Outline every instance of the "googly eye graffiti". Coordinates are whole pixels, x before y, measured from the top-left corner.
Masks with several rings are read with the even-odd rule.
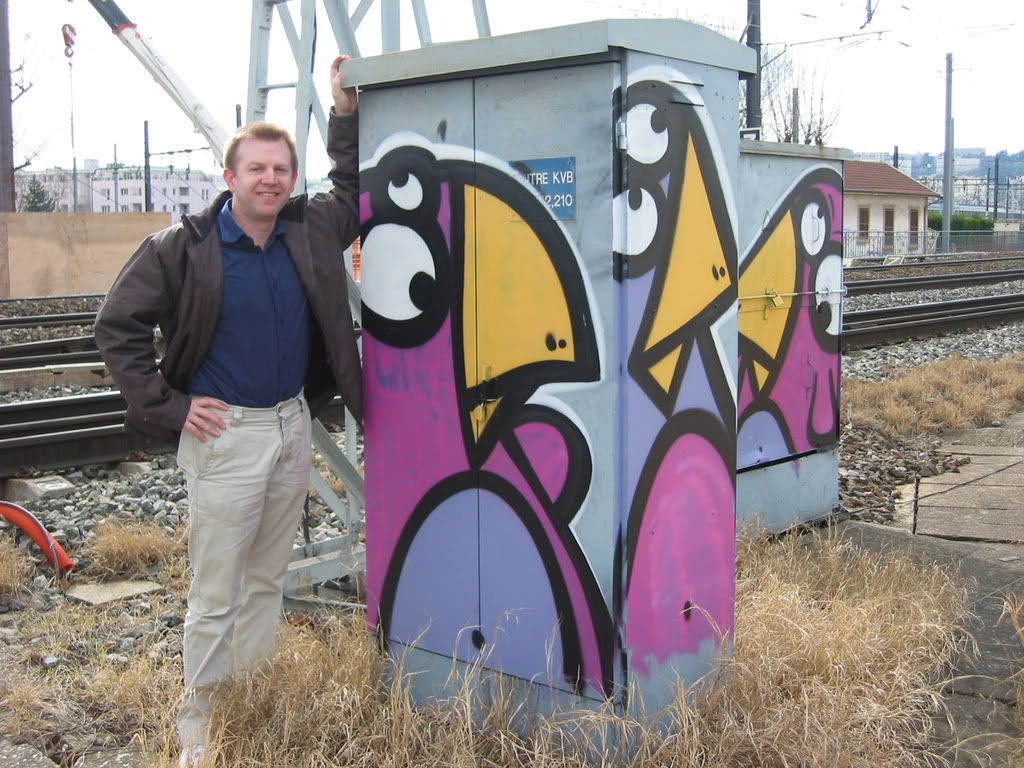
[[[708,657],[733,630],[735,536],[734,351],[736,312],[736,241],[726,186],[726,173],[700,101],[675,84],[689,80],[671,69],[635,74],[624,95],[617,93],[614,99],[627,124],[628,158],[616,192],[616,249],[624,298],[629,380],[622,382],[626,392],[627,485],[630,504],[625,526],[624,605],[623,636],[633,671],[642,679],[663,673],[665,665],[685,668],[687,657]]]
[[[612,626],[607,604],[570,526],[590,486],[593,462],[586,432],[568,408],[558,409],[527,401],[543,384],[596,381],[600,375],[598,335],[580,261],[570,240],[533,190],[502,161],[446,145],[434,146],[417,136],[397,135],[361,171],[362,264],[364,286],[364,375],[367,385],[365,425],[367,498],[375,513],[367,522],[369,613],[384,638],[565,689],[605,697],[612,688]]]
[[[838,443],[840,367],[839,339],[841,282],[842,178],[834,169],[819,168],[802,175],[776,207],[741,262],[739,286],[739,467],[743,468],[798,455]]]
[[[531,136],[525,95],[557,81],[540,72],[527,88],[517,75],[491,87],[474,84],[474,132],[454,132],[520,160],[508,160],[406,131],[380,130],[361,174],[364,413],[367,517],[367,592],[370,625],[398,655],[415,647],[418,669],[435,673],[453,658],[566,693],[629,706],[634,682],[648,705],[666,703],[679,679],[689,684],[706,674],[730,643],[734,625],[737,470],[797,457],[836,444],[838,404],[841,177],[827,160],[786,157],[778,148],[739,153],[734,123],[705,104],[695,78],[646,56],[619,67],[581,67],[602,102],[563,135],[547,124],[546,143]],[[544,168],[572,168],[572,209],[545,200]],[[749,248],[739,249],[740,216],[759,218]],[[562,100],[578,93],[576,73],[558,80]],[[763,171],[770,183],[752,193],[748,185]],[[507,131],[504,115],[519,114],[519,131]],[[625,132],[625,142],[610,149],[606,141]],[[405,124],[389,107],[391,124]]]

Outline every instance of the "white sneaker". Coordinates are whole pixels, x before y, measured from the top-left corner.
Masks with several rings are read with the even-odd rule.
[[[203,759],[205,749],[204,745],[199,744],[183,748],[178,760],[178,768],[194,768],[200,765]]]

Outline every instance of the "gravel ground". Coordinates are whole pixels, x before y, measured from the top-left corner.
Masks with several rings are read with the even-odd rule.
[[[62,397],[77,396],[99,392],[111,391],[117,388],[110,386],[86,387],[71,385],[59,385],[51,387],[38,389],[23,389],[7,391],[0,391],[0,404],[30,401]]]
[[[93,335],[93,324],[86,325],[60,326],[33,328],[16,328],[0,329],[0,346],[5,346],[45,340],[84,337]]]
[[[880,294],[870,294],[854,296],[848,296],[843,299],[843,311],[848,312],[888,307],[947,301],[998,295],[1024,293],[1024,279],[996,284],[925,290],[906,291]]]
[[[843,357],[842,366],[843,376],[867,379],[887,379],[901,369],[915,367],[947,358],[954,354],[975,359],[995,360],[1024,351],[1024,322],[1015,322],[996,327],[909,341],[885,347],[856,351]],[[844,312],[1014,293],[1024,293],[1024,280],[993,285],[846,297],[843,303]]]
[[[74,297],[45,299],[25,299],[0,301],[0,317],[21,317],[98,311],[102,299],[99,295]],[[53,339],[91,336],[93,332],[93,325],[85,325],[30,328],[0,329],[0,346]]]
[[[19,317],[96,311],[99,307],[103,297],[96,294],[70,297],[36,298],[5,300],[0,301],[0,317]]]

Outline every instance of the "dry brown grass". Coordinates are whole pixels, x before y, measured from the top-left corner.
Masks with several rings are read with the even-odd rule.
[[[172,536],[161,529],[158,525],[150,523],[137,523],[125,524],[114,522],[105,522],[96,529],[96,536],[87,546],[88,574],[108,578],[138,578],[152,575],[153,571],[182,553],[184,545],[180,536]]]
[[[24,552],[18,550],[10,539],[4,538],[0,540],[0,600],[14,597],[26,591],[30,583],[32,568],[32,562]]]
[[[1024,402],[1024,355],[1017,355],[997,362],[976,360],[955,356],[940,362],[915,368],[893,379],[884,382],[853,379],[843,379],[843,412],[847,421],[877,430],[887,435],[908,437],[928,433],[935,434],[988,425],[994,421],[1019,410]]]
[[[8,670],[0,679],[0,699],[4,704],[0,709],[0,734],[20,742],[32,743],[44,748],[65,730],[68,723],[80,719],[80,714],[61,693],[61,686],[48,676],[36,673]]]
[[[463,693],[444,707],[416,710],[400,677],[389,682],[385,664],[361,617],[323,619],[310,626],[285,628],[272,664],[225,689],[215,716],[217,766],[315,768],[330,766],[497,766],[553,768],[626,764],[626,743],[634,754],[630,764],[641,768],[755,766],[839,766],[843,768],[884,768],[924,764],[932,714],[940,707],[940,686],[947,664],[967,640],[959,626],[966,609],[966,593],[953,574],[937,566],[918,567],[901,553],[873,554],[827,533],[745,544],[740,558],[735,653],[715,683],[678,700],[667,714],[673,724],[667,733],[608,712],[566,713],[536,720],[521,733],[522,714],[508,698],[489,703],[478,692],[492,689],[469,680]],[[169,760],[173,735],[164,735],[165,754]]]
[[[946,663],[967,638],[961,629],[967,598],[955,575],[941,568],[915,566],[902,554],[875,555],[825,532],[740,545],[735,653],[714,683],[679,699],[667,714],[672,726],[665,732],[605,711],[526,719],[514,696],[493,696],[495,680],[467,679],[462,693],[445,707],[414,709],[403,676],[392,677],[362,616],[326,617],[283,627],[272,662],[225,688],[215,713],[214,765],[235,768],[325,768],[329,766],[462,766],[568,768],[630,764],[639,768],[723,768],[737,766],[837,766],[841,768],[884,768],[921,765]],[[11,705],[0,709],[0,732],[17,741],[29,741],[56,753],[61,733],[99,731],[122,743],[142,743],[153,766],[173,767],[176,750],[173,721],[180,692],[180,660],[146,642],[121,664],[107,657],[120,634],[123,606],[100,610],[68,605],[38,616],[22,629],[31,652],[0,694]],[[38,656],[52,653],[70,659],[66,667],[39,673]],[[153,621],[154,615],[138,615],[137,622]],[[163,572],[178,573],[173,562]]]
[[[1013,627],[1017,638],[1024,644],[1024,598],[1015,594],[1008,594],[1003,601],[1003,610],[1000,620],[1004,618],[1008,619]],[[1024,670],[1019,670],[1016,675],[1017,680],[1016,691],[1016,714],[1017,724],[1024,729]]]

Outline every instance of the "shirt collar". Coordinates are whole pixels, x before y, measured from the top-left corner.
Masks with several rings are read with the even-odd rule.
[[[218,233],[222,244],[234,244],[245,238],[251,243],[252,242],[236,221],[231,210],[232,198],[228,197],[218,214],[217,219]],[[277,237],[283,235],[285,227],[283,221],[278,217],[268,243]]]

